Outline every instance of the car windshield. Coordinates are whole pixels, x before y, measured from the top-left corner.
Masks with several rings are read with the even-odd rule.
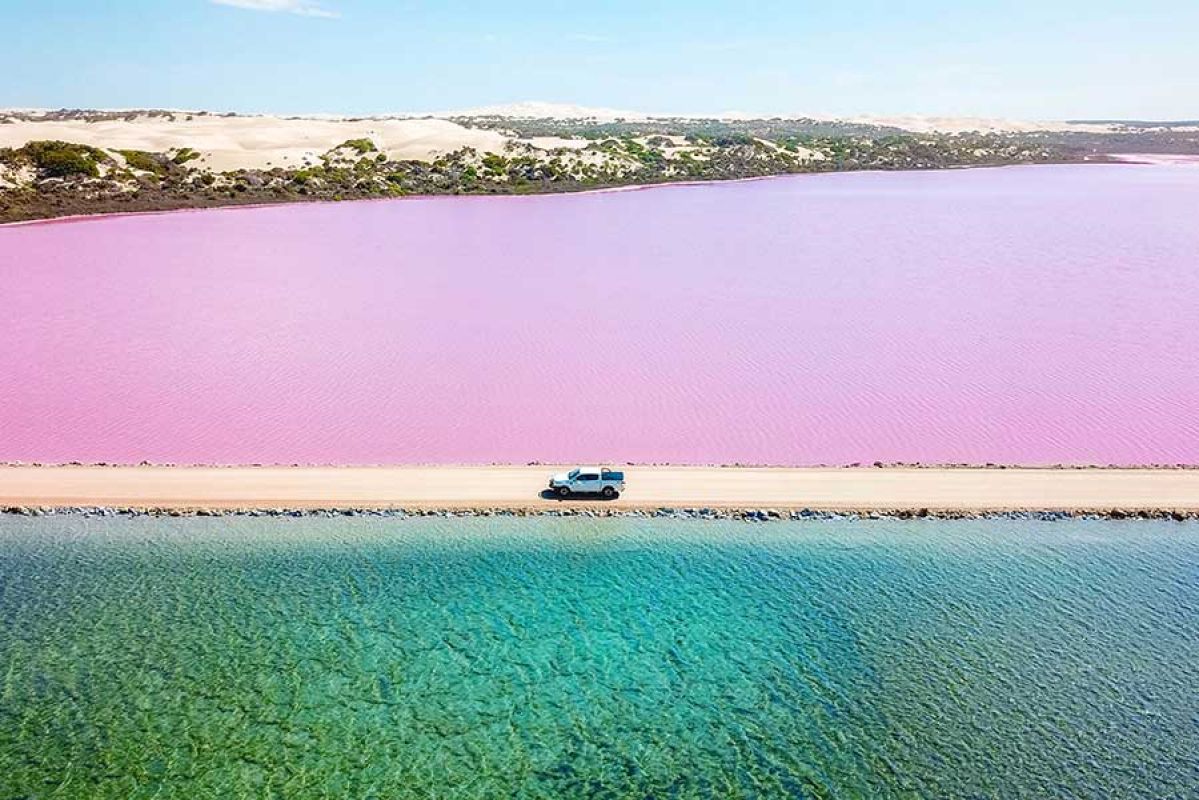
[[[573,479],[577,478],[580,473],[580,469],[576,469],[571,471],[568,475],[569,479]]]

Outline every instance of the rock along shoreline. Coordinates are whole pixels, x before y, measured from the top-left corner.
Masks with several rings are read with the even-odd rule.
[[[991,510],[923,508],[840,510],[740,507],[659,507],[638,509],[593,507],[539,508],[482,507],[476,508],[385,508],[363,507],[319,508],[179,508],[104,506],[0,506],[0,514],[31,517],[55,516],[116,517],[246,517],[313,518],[372,517],[397,519],[420,518],[532,517],[727,520],[751,522],[789,521],[833,521],[934,519],[939,520],[1017,520],[1050,521],[1073,520],[1154,520],[1199,521],[1199,509],[1128,508]]]

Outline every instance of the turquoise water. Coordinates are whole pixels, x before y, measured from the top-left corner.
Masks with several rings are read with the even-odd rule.
[[[0,516],[0,798],[387,797],[1195,797],[1199,783],[1199,525],[1188,523],[925,521],[771,523],[556,519],[162,519]]]

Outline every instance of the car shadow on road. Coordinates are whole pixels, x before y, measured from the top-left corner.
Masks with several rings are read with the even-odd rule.
[[[540,491],[539,497],[546,500],[555,500],[571,502],[577,502],[581,501],[588,502],[610,502],[619,499],[619,495],[611,497],[606,497],[600,494],[572,494],[564,497],[547,488]]]

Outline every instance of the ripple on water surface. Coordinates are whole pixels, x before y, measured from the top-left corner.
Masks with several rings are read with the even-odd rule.
[[[669,796],[1182,797],[1198,786],[1199,526],[1190,523],[1012,522],[743,523],[627,520],[341,520],[0,518],[0,649],[5,665],[0,701],[0,797],[411,796]]]
[[[0,229],[0,283],[8,293],[0,326],[0,460],[214,463],[508,463],[580,461],[807,464],[885,461],[1126,464],[1199,462],[1199,269],[1199,169],[1178,166],[1070,165],[1003,169],[793,176],[775,180],[571,196],[423,199],[195,212]]]

